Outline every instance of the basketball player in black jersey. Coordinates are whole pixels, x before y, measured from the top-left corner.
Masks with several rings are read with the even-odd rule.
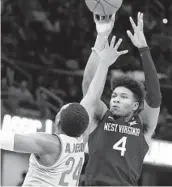
[[[93,51],[89,59],[85,70],[83,82],[83,95],[87,94],[88,87],[94,88],[92,94],[92,100],[94,100],[91,110],[92,110],[92,127],[90,130],[90,134],[88,143],[89,153],[89,159],[86,171],[85,184],[93,186],[113,186],[136,185],[140,176],[144,157],[148,150],[151,137],[156,127],[160,109],[161,98],[160,87],[155,66],[154,65],[143,31],[143,14],[138,12],[137,21],[136,25],[131,17],[130,20],[134,33],[133,35],[129,30],[127,33],[133,44],[139,49],[145,75],[146,92],[145,97],[141,84],[134,79],[122,77],[120,79],[111,81],[112,93],[110,103],[110,109],[101,101],[101,97],[104,87],[109,66],[115,62],[120,52],[116,51],[122,40],[119,40],[115,46],[115,38],[114,36],[109,46],[107,39],[112,29],[114,21],[113,18],[107,23],[100,25],[105,28],[98,31],[100,22],[96,21],[96,26],[98,34]],[[147,125],[144,131],[143,125]],[[103,49],[104,44],[105,44],[105,48]]]

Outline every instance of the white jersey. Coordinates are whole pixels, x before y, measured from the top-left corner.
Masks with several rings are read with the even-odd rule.
[[[79,179],[83,164],[84,164],[84,146],[83,139],[74,138],[64,135],[60,134],[62,135],[59,135],[61,142],[62,148],[61,153],[59,158],[55,164],[49,167],[44,166],[39,163],[38,162],[34,154],[31,154],[29,162],[29,167],[23,186],[78,186]]]

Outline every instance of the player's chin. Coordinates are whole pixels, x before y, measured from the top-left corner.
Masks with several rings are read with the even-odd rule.
[[[120,109],[112,108],[111,107],[111,111],[114,116],[122,116],[122,111]]]

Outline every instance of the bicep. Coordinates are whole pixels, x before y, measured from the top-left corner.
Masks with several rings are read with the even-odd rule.
[[[48,154],[53,152],[57,149],[54,149],[55,147],[54,143],[50,140],[47,140],[42,133],[42,135],[36,134],[38,133],[34,133],[32,134],[23,134],[25,135],[19,134],[15,134],[14,141],[14,150],[15,152],[28,153]]]
[[[145,133],[146,140],[147,138],[149,142],[149,138],[150,140],[152,135],[153,134],[158,122],[158,119],[160,111],[160,107],[156,108],[153,108],[148,105],[146,101],[144,101],[144,110],[142,111],[141,112],[139,115],[143,124],[146,124],[147,128],[146,132]]]

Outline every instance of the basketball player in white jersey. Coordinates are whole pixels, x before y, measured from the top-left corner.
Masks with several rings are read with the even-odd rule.
[[[60,111],[57,115],[55,120],[56,130],[54,134],[39,133],[25,134],[17,134],[8,132],[0,131],[0,148],[3,149],[23,153],[31,153],[29,161],[29,168],[26,177],[24,181],[23,186],[77,186],[81,170],[84,163],[84,150],[87,137],[82,133],[87,129],[89,121],[89,117],[87,112],[81,104],[77,103],[72,103],[63,106]]]
[[[63,106],[60,111],[56,116],[55,121],[56,130],[54,134],[38,133],[19,134],[10,132],[5,132],[0,129],[0,148],[3,149],[21,153],[31,153],[29,164],[29,168],[26,177],[24,181],[23,186],[77,186],[78,184],[80,174],[84,161],[84,151],[85,145],[88,139],[89,127],[89,116],[92,112],[93,104],[94,103],[92,98],[93,92],[93,86],[90,86],[86,95],[82,100],[80,104],[78,103],[71,103]]]

